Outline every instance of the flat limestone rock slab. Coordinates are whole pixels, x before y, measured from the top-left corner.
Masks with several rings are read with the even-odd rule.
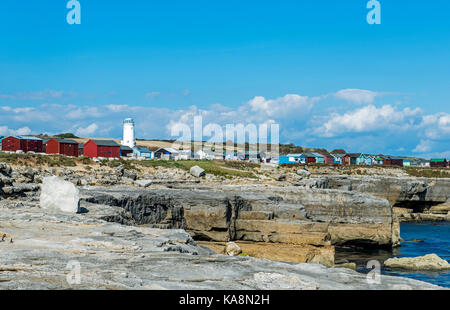
[[[20,207],[12,209],[2,208],[0,215],[0,233],[5,233],[13,239],[13,243],[0,241],[0,289],[198,289],[233,289],[237,290],[260,289],[438,289],[441,287],[410,279],[382,275],[380,284],[368,284],[365,275],[351,270],[327,268],[321,265],[304,263],[296,264],[279,262],[249,257],[232,257],[214,254],[209,250],[196,244],[184,230],[176,229],[159,229],[140,226],[129,226],[106,222],[97,218],[100,211],[94,210],[96,205],[86,205],[88,212],[77,214],[58,214],[48,213],[39,208]],[[80,282],[69,284],[67,278],[74,263],[80,265]]]

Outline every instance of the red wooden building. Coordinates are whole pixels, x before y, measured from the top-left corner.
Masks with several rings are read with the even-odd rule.
[[[115,142],[116,141],[110,140],[93,140],[91,139],[84,144],[84,156],[94,158],[98,157],[113,158],[120,158],[120,145]]]
[[[444,168],[448,167],[448,161],[444,158],[437,158],[435,159],[431,159],[430,162],[430,167],[435,168]]]
[[[357,160],[361,155],[361,153],[346,153],[342,158],[342,164],[345,165],[355,165],[357,164]]]
[[[43,140],[39,138],[34,137],[14,136],[10,136],[2,139],[2,151],[8,151],[15,152],[19,150],[23,151],[24,153],[31,152],[39,153],[43,152]]]
[[[46,153],[49,154],[58,154],[68,156],[78,157],[78,144],[76,141],[67,139],[55,138],[50,138],[45,144]]]
[[[383,161],[383,165],[386,166],[403,166],[403,159],[398,157],[390,156],[385,156]]]
[[[324,163],[327,164],[334,164],[334,157],[329,154],[321,153],[321,154],[324,158]]]
[[[314,154],[310,153],[304,153],[305,157],[305,163],[309,164],[316,163],[316,156]]]

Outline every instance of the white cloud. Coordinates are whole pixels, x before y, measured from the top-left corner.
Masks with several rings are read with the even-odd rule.
[[[446,113],[438,113],[436,114],[423,116],[423,120],[422,125],[425,129],[425,134],[427,138],[437,140],[450,138],[450,114]]]
[[[0,117],[8,117],[13,120],[18,122],[25,123],[47,122],[52,120],[56,116],[46,112],[45,109],[38,109],[31,107],[18,107],[16,108],[4,107],[1,109],[5,112],[1,114],[0,113]]]
[[[431,141],[427,140],[421,140],[419,144],[413,149],[413,152],[418,153],[423,153],[430,152],[432,149],[433,144]]]
[[[344,114],[332,113],[329,118],[325,123],[315,130],[319,136],[328,137],[332,137],[340,134],[356,132],[366,132],[380,130],[405,130],[413,126],[417,126],[417,118],[421,112],[420,108],[414,109],[406,108],[402,110],[398,110],[394,107],[390,105],[385,105],[379,108],[378,108],[373,105],[369,105],[355,111],[351,111]]]
[[[23,127],[15,130],[16,129],[11,129],[6,126],[0,126],[0,135],[6,136],[23,135],[28,135],[32,133],[31,129],[27,127]]]
[[[447,160],[450,159],[450,150],[441,152],[436,152],[426,153],[420,154],[421,157],[428,158],[446,158]]]
[[[359,104],[373,104],[375,98],[382,95],[382,93],[374,92],[375,91],[356,89],[344,89],[335,93],[334,96],[339,99]]]
[[[111,110],[110,106],[100,107],[93,107],[87,106],[77,107],[73,105],[69,106],[66,106],[58,109],[61,111],[65,111],[65,117],[72,120],[84,120],[94,118],[102,118],[108,115],[108,110]]]
[[[33,109],[35,108],[30,107],[26,107],[24,108],[17,108],[13,109],[13,112],[17,114],[22,113],[27,113],[35,110]]]
[[[81,108],[77,108],[79,109],[72,110],[67,113],[66,114],[67,118],[70,119],[82,119],[84,115],[83,110]]]
[[[288,115],[293,116],[294,112],[296,117],[301,116],[298,114],[308,114],[317,99],[313,98],[312,99],[306,96],[301,96],[297,94],[288,94],[284,96],[274,99],[267,99],[261,96],[257,96],[250,100],[247,104],[250,108],[252,112],[261,114],[268,117],[284,117]]]
[[[111,111],[116,112],[121,112],[125,111],[129,109],[129,106],[127,105],[109,105],[105,106]]]
[[[73,132],[80,136],[121,138],[123,118],[131,117],[135,119],[137,138],[160,139],[178,138],[170,135],[172,129],[192,127],[194,117],[200,115],[203,119],[203,127],[211,123],[217,124],[223,128],[227,124],[252,124],[276,123],[280,124],[280,141],[284,143],[288,141],[304,146],[332,148],[344,148],[348,150],[361,151],[373,150],[374,154],[391,152],[406,154],[416,153],[421,155],[448,151],[450,143],[450,113],[424,114],[421,109],[403,108],[397,105],[384,105],[380,107],[373,104],[367,104],[351,110],[342,111],[342,106],[332,113],[316,104],[321,100],[326,100],[330,95],[314,97],[303,96],[299,94],[288,94],[283,96],[272,98],[256,96],[236,107],[227,106],[216,103],[207,108],[192,107],[181,109],[174,109],[143,106],[131,106],[124,104],[111,104],[102,106],[86,105],[51,105],[47,104],[31,107],[15,105],[0,106],[0,124],[9,125],[0,128],[0,134],[4,135],[37,133],[44,132],[51,134],[66,132]],[[359,103],[372,102],[377,95],[371,96],[376,92],[367,91],[365,96],[350,96],[351,90],[343,90],[339,92],[344,97]]]
[[[86,137],[92,136],[99,128],[100,127],[96,124],[94,123],[86,127],[81,127],[76,130],[76,134],[77,136]]]

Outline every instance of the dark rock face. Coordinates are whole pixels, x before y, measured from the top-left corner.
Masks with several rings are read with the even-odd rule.
[[[120,196],[104,193],[99,193],[83,200],[88,202],[120,207],[124,209],[120,214],[105,216],[104,219],[111,222],[116,222],[128,225],[142,225],[149,224],[159,228],[185,229],[184,211],[182,207],[174,205],[173,201],[170,197],[163,195],[158,195],[154,193],[146,192],[138,195],[130,196],[124,195]]]
[[[8,165],[4,163],[0,163],[0,197],[11,197],[16,198],[20,197],[25,198],[37,192],[40,188],[38,184],[33,183],[36,172],[32,168],[28,167],[23,170],[21,174],[15,171]],[[16,178],[25,178],[26,183],[16,182]]]
[[[12,168],[8,165],[4,163],[0,163],[0,197],[6,195],[3,191],[3,187],[7,185],[11,185],[13,181],[11,178]]]
[[[0,163],[0,175],[7,176],[5,177],[10,177],[12,172],[12,168],[8,165],[5,163]]]
[[[327,246],[331,244],[363,243],[383,246],[391,246],[397,243],[393,229],[392,212],[389,203],[385,200],[357,193],[344,192],[333,190],[307,190],[296,187],[273,187],[268,190],[264,187],[252,186],[243,187],[233,186],[224,187],[219,191],[197,186],[183,189],[140,189],[125,187],[102,188],[96,187],[80,189],[84,200],[88,202],[120,207],[124,210],[119,214],[105,217],[106,220],[127,224],[169,228],[184,228],[195,240],[218,241],[230,241],[234,240],[299,244],[308,244],[318,246]]]
[[[39,184],[35,184],[31,183],[32,184],[24,183],[17,183],[15,182],[7,186],[3,186],[2,191],[3,195],[16,198],[19,197],[25,197],[30,193],[36,193],[40,188]]]
[[[228,197],[224,194],[214,195],[207,193],[197,193],[188,191],[166,190],[147,191],[141,190],[126,189],[122,188],[123,190],[102,188],[103,189],[83,190],[82,193],[89,196],[82,199],[87,202],[119,207],[123,208],[123,212],[117,215],[112,215],[104,217],[105,220],[122,223],[128,225],[149,225],[160,228],[178,228],[191,230],[193,235],[201,239],[210,239],[201,233],[204,229],[214,233],[216,232],[222,235],[218,240],[234,240],[236,234],[235,223],[240,211],[248,211],[252,209],[247,201],[237,196]],[[213,222],[209,222],[206,227],[199,229],[195,229],[200,225],[195,223],[198,218],[205,218],[214,217],[214,212],[219,213],[220,223],[216,226]],[[197,208],[204,212],[204,216],[198,213]],[[189,223],[188,227],[186,223],[187,219]]]

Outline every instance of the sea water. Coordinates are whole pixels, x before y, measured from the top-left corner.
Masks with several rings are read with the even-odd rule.
[[[371,260],[379,260],[382,267],[381,274],[406,277],[415,279],[446,287],[450,287],[450,270],[444,271],[409,271],[397,269],[389,269],[382,264],[387,259],[393,257],[411,257],[422,256],[433,253],[450,262],[450,222],[427,222],[423,223],[401,223],[401,237],[403,240],[400,247],[390,250],[372,250],[358,251],[346,249],[336,249],[336,260],[340,260],[344,259],[357,264],[357,271],[368,273],[367,262]]]

